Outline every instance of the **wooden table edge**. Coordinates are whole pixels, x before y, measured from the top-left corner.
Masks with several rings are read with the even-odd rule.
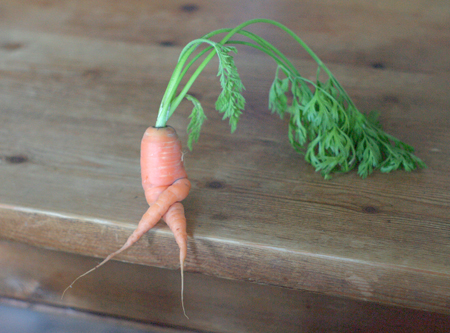
[[[441,313],[450,314],[450,274],[396,265],[358,260],[342,257],[295,251],[261,244],[195,235],[189,238],[189,247],[185,270],[228,279],[241,280],[329,295]],[[5,204],[0,204],[0,238],[54,250],[94,257],[103,258],[118,248],[131,233],[135,225],[115,222],[107,220],[73,215]],[[162,227],[149,233],[131,249],[116,258],[122,261],[163,268],[178,269],[178,249],[171,233]],[[76,230],[83,223],[83,232],[78,234]]]

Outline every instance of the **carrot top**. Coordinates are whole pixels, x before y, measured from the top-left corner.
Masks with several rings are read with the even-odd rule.
[[[243,23],[232,29],[222,29],[214,31],[188,43],[181,53],[160,105],[156,126],[163,127],[184,98],[190,100],[194,106],[188,127],[188,144],[189,150],[199,138],[201,127],[206,117],[200,102],[188,93],[191,86],[212,58],[217,54],[219,61],[218,74],[222,89],[215,106],[225,119],[229,119],[232,133],[236,128],[239,118],[245,106],[245,100],[242,94],[244,87],[237,71],[232,53],[237,53],[237,49],[234,45],[245,45],[256,49],[272,57],[277,66],[275,77],[269,92],[269,109],[281,117],[289,116],[288,138],[295,150],[304,155],[306,160],[327,179],[334,172],[348,172],[357,166],[359,175],[364,178],[377,169],[388,172],[398,169],[409,171],[427,166],[413,154],[413,148],[383,131],[374,114],[364,115],[358,110],[350,97],[331,72],[313,51],[290,29],[278,22],[267,19],[255,19]],[[302,77],[296,68],[281,51],[264,39],[244,28],[257,23],[264,23],[276,26],[284,31],[308,53],[318,64],[316,79],[312,81]],[[179,87],[188,70],[200,61],[200,63],[187,81],[181,91],[177,93]],[[227,34],[218,43],[210,39],[220,34]],[[236,34],[247,39],[243,41],[230,39]],[[206,47],[198,51],[200,44],[206,44]],[[327,80],[319,79],[322,74],[326,76]],[[293,98],[288,98],[289,93]]]

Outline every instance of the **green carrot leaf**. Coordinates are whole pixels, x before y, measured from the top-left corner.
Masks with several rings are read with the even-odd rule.
[[[288,108],[288,98],[286,94],[289,90],[290,79],[287,77],[283,79],[279,79],[279,72],[282,67],[278,65],[276,73],[275,78],[270,88],[269,93],[269,108],[272,113],[276,113],[281,117],[279,118],[283,118],[284,114]]]
[[[215,107],[219,112],[224,114],[223,119],[228,119],[231,127],[231,132],[235,131],[238,122],[241,114],[245,107],[245,99],[242,95],[242,91],[245,89],[243,85],[234,62],[233,56],[229,54],[231,52],[238,53],[235,47],[223,46],[217,50],[219,59],[219,66],[218,75],[220,79],[222,90],[216,102]]]
[[[191,115],[189,116],[190,120],[187,128],[188,136],[188,140],[187,144],[189,149],[192,150],[193,143],[198,141],[201,129],[203,122],[207,119],[200,102],[194,96],[186,94],[186,98],[192,102],[194,106]]]

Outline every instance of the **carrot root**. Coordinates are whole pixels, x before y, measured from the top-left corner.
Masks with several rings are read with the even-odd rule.
[[[114,252],[109,255],[101,262],[93,268],[82,274],[75,279],[63,292],[61,297],[61,301],[64,298],[65,294],[78,280],[87,275],[106,263],[118,254],[124,251],[133,245],[133,242],[131,242],[127,241],[120,249]]]
[[[180,261],[181,283],[181,303],[184,315],[188,320],[189,318],[186,314],[184,303],[184,263],[186,258],[187,252],[187,243],[186,220],[183,205],[179,202],[175,202],[169,209],[163,218],[166,223],[169,227],[174,235],[176,241],[178,245],[180,252]]]
[[[187,316],[184,303],[184,260],[183,258],[182,260],[180,256],[180,263],[181,281],[181,303],[184,316],[189,320],[190,318]]]
[[[96,266],[79,276],[63,291],[61,298],[62,300],[66,293],[78,280],[92,272],[116,256],[129,248],[162,219],[166,222],[173,233],[180,252],[181,290],[181,303],[184,316],[189,319],[186,313],[184,303],[184,264],[187,253],[187,243],[186,220],[183,206],[180,202],[185,199],[190,191],[191,185],[184,168],[180,141],[174,129],[170,127],[159,128],[155,127],[149,127],[144,134],[141,144],[141,167],[142,183],[147,201],[150,207],[143,215],[137,227],[120,249],[112,253]]]

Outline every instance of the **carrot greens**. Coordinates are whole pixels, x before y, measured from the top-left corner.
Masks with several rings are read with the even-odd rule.
[[[228,119],[233,133],[245,106],[245,100],[242,94],[244,87],[235,64],[233,54],[237,54],[236,46],[242,45],[254,48],[270,56],[275,62],[277,66],[274,80],[269,91],[269,109],[281,117],[289,116],[288,137],[294,149],[305,156],[306,161],[327,179],[334,172],[346,172],[355,168],[360,176],[364,178],[377,169],[384,173],[399,169],[409,171],[426,166],[414,153],[415,149],[383,131],[374,114],[364,115],[356,107],[350,97],[331,72],[313,51],[290,29],[278,22],[266,19],[255,19],[243,23],[232,29],[222,29],[214,31],[187,44],[181,53],[178,61],[161,102],[156,127],[163,127],[184,98],[190,100],[194,106],[187,129],[189,150],[199,138],[202,125],[207,118],[199,101],[195,97],[188,94],[189,89],[208,63],[217,55],[219,62],[218,74],[222,90],[215,104],[216,109],[223,114],[223,119]],[[318,64],[316,79],[312,81],[302,77],[295,67],[280,50],[261,37],[243,28],[256,23],[267,23],[280,28],[293,38]],[[194,65],[198,65],[180,91],[178,89],[183,79]],[[226,34],[220,42],[215,42],[211,38],[220,34]],[[234,35],[244,36],[247,40],[231,40]],[[200,44],[207,44],[207,48],[197,51]],[[319,79],[325,75],[327,79]]]

